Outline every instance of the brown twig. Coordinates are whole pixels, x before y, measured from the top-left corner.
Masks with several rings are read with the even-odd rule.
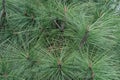
[[[6,9],[5,4],[6,4],[6,0],[2,0],[2,8],[5,12]]]
[[[94,72],[92,68],[92,64],[90,63],[88,67],[87,71],[85,75],[85,78],[82,80],[94,80]],[[87,77],[88,73],[89,74],[89,70],[91,72],[90,75],[90,77]]]
[[[54,20],[54,22],[61,32],[65,31],[64,30],[64,23],[60,22],[59,24],[57,20]]]
[[[80,42],[80,47],[81,49],[86,42],[88,38],[89,31],[88,26],[83,37],[81,41]]]
[[[6,5],[6,0],[2,0],[2,10],[0,14],[0,27],[4,25],[4,20],[6,16],[6,8],[5,3]]]
[[[6,8],[5,3],[6,5],[6,0],[2,0],[2,9],[1,14],[1,18],[6,16]]]
[[[92,68],[92,64],[89,64],[89,69],[91,72],[91,76],[90,80],[94,80],[94,72]]]
[[[61,60],[59,58],[57,63],[58,65],[58,69],[61,69],[62,67]]]

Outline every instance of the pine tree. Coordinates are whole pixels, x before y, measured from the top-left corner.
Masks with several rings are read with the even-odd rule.
[[[114,2],[111,0],[1,0],[0,3],[1,4],[0,9],[1,13],[0,18],[0,80],[120,80],[120,22],[120,18],[119,11],[116,11],[116,3],[114,9],[112,6]]]

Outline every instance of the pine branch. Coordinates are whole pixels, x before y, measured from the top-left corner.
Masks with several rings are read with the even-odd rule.
[[[88,38],[89,30],[88,28],[87,28],[83,37],[80,43],[80,48],[84,47],[83,46],[86,42]]]
[[[6,0],[2,0],[2,10],[0,14],[0,26],[1,28],[4,24],[4,22],[6,15],[6,8],[5,3],[6,5]]]
[[[2,0],[2,9],[0,17],[1,17],[1,18],[6,16],[6,10],[5,3],[6,5],[6,0]]]
[[[83,80],[94,80],[94,72],[92,68],[92,64],[89,64],[89,66],[87,70],[87,74],[86,72],[85,77]],[[90,70],[90,77],[87,77],[89,73]]]
[[[54,20],[54,22],[61,32],[65,31],[64,30],[64,22],[60,22],[60,24],[58,20]]]

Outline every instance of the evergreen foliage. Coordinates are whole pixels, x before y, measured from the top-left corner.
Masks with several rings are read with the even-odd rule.
[[[0,43],[0,80],[120,80],[120,23],[120,12],[116,10],[118,4],[115,4],[114,0],[1,0],[0,3]]]

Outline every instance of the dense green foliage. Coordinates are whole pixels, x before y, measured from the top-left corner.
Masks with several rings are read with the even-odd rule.
[[[112,0],[0,0],[0,12],[1,10],[0,17],[0,80],[120,80],[120,22],[120,13],[116,9],[118,4]]]

